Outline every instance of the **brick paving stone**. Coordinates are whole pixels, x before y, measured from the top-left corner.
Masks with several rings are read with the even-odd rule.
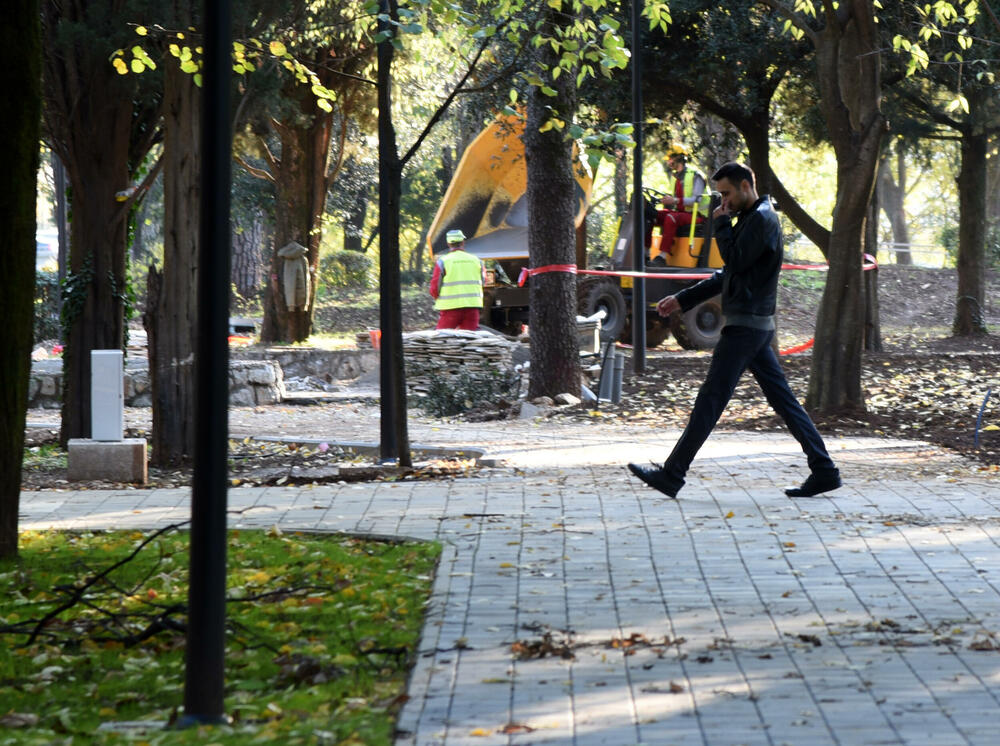
[[[635,427],[541,422],[418,424],[410,433],[412,442],[484,448],[507,465],[444,481],[229,489],[232,526],[358,532],[439,540],[444,546],[409,687],[410,699],[400,715],[398,744],[420,746],[551,744],[619,746],[681,744],[996,744],[995,714],[1000,708],[1000,652],[969,647],[1000,641],[1000,487],[966,462],[920,443],[869,438],[829,438],[846,485],[826,498],[788,500],[781,491],[806,475],[802,456],[789,436],[769,433],[715,433],[694,464],[679,500],[665,499],[628,476],[622,465],[629,460],[661,460],[676,434]],[[185,488],[148,490],[24,492],[21,497],[21,528],[152,527],[188,520],[190,494]],[[512,643],[540,638],[547,632],[572,645],[575,658],[514,659]],[[362,440],[377,429],[366,415],[347,423],[339,437]],[[510,724],[527,725],[531,732],[504,734]],[[326,438],[324,431],[297,434]]]

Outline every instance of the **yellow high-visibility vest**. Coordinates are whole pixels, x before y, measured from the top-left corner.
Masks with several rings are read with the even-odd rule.
[[[443,270],[439,294],[434,305],[435,310],[446,310],[460,308],[483,308],[483,298],[482,264],[478,258],[462,250],[453,250],[441,259]]]
[[[690,167],[686,167],[683,176],[683,198],[693,197],[694,187],[694,180],[696,175],[701,176],[702,180],[705,185],[705,189],[695,205],[687,206],[680,203],[676,209],[683,211],[695,211],[695,207],[700,214],[705,214],[710,203],[711,195],[708,189],[707,179],[700,172]],[[675,181],[674,191],[676,191],[676,176]]]

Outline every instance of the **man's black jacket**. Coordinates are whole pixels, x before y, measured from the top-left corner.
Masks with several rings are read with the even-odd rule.
[[[736,224],[728,217],[717,218],[715,225],[715,237],[725,266],[708,278],[679,292],[677,298],[684,312],[720,293],[722,309],[727,324],[766,329],[773,329],[778,277],[783,259],[783,241],[780,223],[768,196],[764,194],[748,209],[737,214]]]

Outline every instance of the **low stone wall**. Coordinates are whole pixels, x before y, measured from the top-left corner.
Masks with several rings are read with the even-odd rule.
[[[325,350],[307,347],[274,346],[266,348],[234,349],[230,352],[232,360],[273,360],[279,364],[286,379],[315,377],[328,383],[355,379],[368,372],[377,369],[379,365],[379,353],[371,348],[355,350]]]
[[[235,406],[251,406],[279,403],[284,396],[284,376],[281,366],[274,360],[230,360],[230,403]],[[62,395],[62,360],[46,360],[33,362],[29,390],[28,408],[57,409],[61,407]],[[152,404],[148,363],[144,360],[129,360],[125,366],[123,386],[125,407],[148,407]]]

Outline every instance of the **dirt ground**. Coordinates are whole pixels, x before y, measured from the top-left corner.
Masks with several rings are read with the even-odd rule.
[[[915,269],[890,265],[879,269],[879,292],[883,351],[863,353],[863,383],[867,412],[817,419],[821,430],[828,433],[882,435],[924,440],[967,456],[989,471],[1000,471],[1000,337],[997,333],[971,338],[953,338],[950,333],[957,284],[953,270]],[[636,376],[628,359],[621,404],[601,406],[601,417],[673,429],[683,427],[708,365],[710,353],[683,351],[671,341],[646,355],[646,372]],[[243,483],[276,483],[292,464],[323,481],[336,473],[367,477],[355,453],[233,442],[230,477]],[[811,339],[822,288],[819,282],[786,273],[779,295],[779,347],[788,348]],[[772,430],[784,427],[768,407],[751,376],[745,376],[718,426],[725,430]],[[348,298],[337,302],[338,311],[323,311],[324,331],[361,330],[378,325],[378,306],[351,305]],[[25,489],[65,488],[65,457],[55,454],[46,458],[28,458],[23,476]],[[404,324],[407,329],[428,328],[435,317],[428,298],[414,293],[404,301]],[[804,400],[807,391],[811,353],[782,356],[782,361],[793,390]],[[990,329],[1000,330],[1000,272],[989,273],[985,315]],[[150,471],[150,485],[189,484],[189,469]],[[56,430],[28,428],[27,444],[30,448],[58,441]],[[437,463],[423,466],[425,476],[448,475],[467,467],[463,464]],[[594,416],[584,407],[554,415],[563,420],[592,421]],[[32,416],[51,421],[58,414],[49,412]],[[146,436],[141,426],[129,435]],[[377,405],[365,405],[373,410],[369,415],[377,418]],[[418,410],[411,410],[412,417],[424,417]]]

